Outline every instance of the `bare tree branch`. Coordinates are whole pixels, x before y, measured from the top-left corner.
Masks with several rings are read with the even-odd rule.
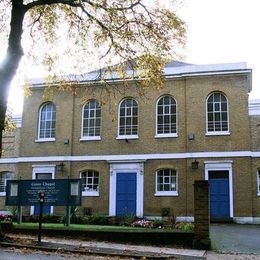
[[[31,2],[25,5],[24,6],[26,11],[27,11],[37,6],[42,6],[56,4],[63,4],[68,5],[74,7],[79,7],[82,5],[76,0],[39,0],[37,1]]]

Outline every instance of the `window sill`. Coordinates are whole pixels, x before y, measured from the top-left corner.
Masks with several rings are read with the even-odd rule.
[[[178,134],[159,134],[155,135],[155,138],[177,138],[178,136]]]
[[[47,138],[45,139],[39,139],[35,140],[36,143],[47,142],[55,142],[55,138]]]
[[[139,139],[138,135],[128,135],[122,136],[124,135],[120,136],[117,136],[116,139],[118,140],[133,139]]]
[[[258,196],[260,197],[260,192],[258,192],[257,195]]]
[[[2,197],[6,196],[6,192],[0,192],[0,197]]]
[[[159,196],[157,197],[162,196],[178,196],[178,193],[176,192],[157,192],[153,195],[155,196]]]
[[[230,134],[230,132],[208,132],[204,135],[209,136],[229,136]]]
[[[82,137],[81,136],[80,141],[100,141],[101,139],[101,137],[99,136],[94,136],[90,137]]]
[[[99,196],[99,192],[92,192],[94,191],[90,192],[84,192],[83,190],[82,195],[82,196],[87,197],[98,197]]]

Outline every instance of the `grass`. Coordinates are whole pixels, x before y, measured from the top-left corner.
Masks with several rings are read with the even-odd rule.
[[[68,227],[63,224],[51,223],[43,223],[42,226],[43,229],[56,229],[60,230],[83,231],[92,231],[113,232],[141,232],[139,233],[148,232],[182,232],[178,230],[166,229],[161,229],[141,228],[137,227],[117,226],[112,226],[105,225],[107,226],[97,225],[90,225],[72,224]],[[22,224],[13,223],[14,227],[14,228],[21,229],[38,229],[39,224],[37,223],[20,223]]]

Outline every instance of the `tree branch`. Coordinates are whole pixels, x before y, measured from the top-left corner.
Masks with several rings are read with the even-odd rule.
[[[79,7],[82,5],[76,0],[39,0],[37,1],[31,2],[25,5],[24,7],[26,11],[27,11],[37,6],[51,5],[54,4],[63,4],[68,5],[74,7]]]
[[[137,0],[137,1],[126,7],[114,7],[113,9],[117,11],[124,11],[133,9],[134,7],[140,4],[141,4],[141,0]],[[86,3],[92,6],[93,7],[97,7],[107,11],[111,8],[107,8],[102,5],[101,5],[97,3],[93,3],[93,1],[87,0],[82,0],[82,2]]]

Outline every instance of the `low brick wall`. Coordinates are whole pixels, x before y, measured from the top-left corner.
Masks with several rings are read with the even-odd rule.
[[[167,246],[177,245],[189,248],[193,247],[192,246],[192,242],[194,238],[194,232],[180,232],[164,231],[160,232],[156,231],[144,232],[133,232],[135,231],[128,232],[116,231],[112,232],[98,231],[89,231],[71,230],[47,229],[43,229],[41,234],[50,237],[63,237],[79,239],[86,240],[105,241],[136,244],[145,245],[169,245]],[[15,228],[12,233],[20,234],[20,233],[33,235],[38,236],[38,229],[23,229]]]

